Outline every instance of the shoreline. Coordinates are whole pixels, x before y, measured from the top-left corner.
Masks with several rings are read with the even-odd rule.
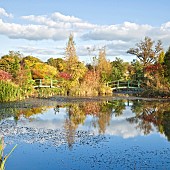
[[[71,102],[75,103],[84,102],[95,102],[106,101],[123,100],[136,100],[153,101],[170,102],[170,98],[154,98],[135,96],[124,93],[116,93],[111,96],[58,96],[58,95],[47,97],[31,97],[21,100],[5,102],[0,102],[0,106],[5,105],[9,105],[6,107],[9,107],[13,105],[27,105],[23,107],[27,107],[29,104],[33,105],[37,105],[37,103],[43,103],[49,105],[59,103],[57,104],[63,103],[67,103]]]
[[[112,100],[124,100],[122,99],[131,100],[138,100],[155,101],[165,101],[170,102],[170,98],[158,98],[154,97],[156,98],[143,97],[130,95],[126,94],[118,93],[115,95],[114,94],[111,96],[83,96],[85,97],[81,96],[56,96],[45,98],[37,98],[39,99],[43,99],[59,102],[75,102],[88,101],[86,102],[91,101],[95,101]]]

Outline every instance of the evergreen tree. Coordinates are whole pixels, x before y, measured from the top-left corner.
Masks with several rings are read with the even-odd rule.
[[[66,55],[65,53],[66,57],[65,55],[66,61],[66,68],[69,73],[73,73],[71,72],[75,69],[73,68],[77,66],[76,65],[78,62],[78,57],[76,53],[75,42],[74,44],[73,36],[74,35],[70,34],[66,49]]]
[[[111,64],[106,58],[106,53],[105,48],[104,48],[100,50],[99,53],[98,63],[97,67],[97,71],[99,72],[101,79],[102,82],[106,82],[110,80],[109,79],[111,75],[112,71]]]
[[[125,79],[125,75],[126,71],[125,64],[122,59],[116,57],[116,60],[111,63],[112,65],[112,81],[118,80]]]
[[[164,61],[164,67],[165,71],[164,74],[166,75],[164,75],[166,79],[170,82],[170,46],[169,48],[165,54]]]
[[[80,77],[81,79],[85,73],[86,69],[85,65],[79,61],[78,57],[76,53],[75,42],[74,44],[73,36],[71,33],[70,35],[66,49],[66,72],[70,74],[73,80],[78,81],[79,81]]]

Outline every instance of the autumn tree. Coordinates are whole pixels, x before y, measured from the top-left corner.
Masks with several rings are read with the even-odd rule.
[[[39,59],[33,56],[27,56],[23,58],[23,63],[25,68],[30,69],[32,76],[33,79],[55,79],[57,77],[58,73],[57,69],[55,67],[51,66],[46,63],[43,62]]]
[[[32,77],[35,79],[55,79],[57,77],[58,73],[57,69],[52,66],[48,65],[45,63],[35,63],[37,64],[33,64],[35,65],[31,67]]]
[[[30,68],[31,67],[36,63],[43,63],[41,60],[33,56],[27,56],[23,58],[23,62],[26,66]]]
[[[138,60],[139,59],[143,66],[143,74],[145,78],[145,67],[151,64],[153,64],[157,62],[161,52],[162,52],[163,48],[162,47],[162,43],[159,39],[157,42],[155,46],[154,45],[155,42],[150,38],[149,37],[145,37],[144,41],[139,42],[141,43],[136,44],[136,48],[130,48],[127,52],[127,53],[137,56]]]
[[[66,63],[66,68],[67,72],[70,72],[68,73],[73,74],[74,71],[77,66],[78,61],[79,63],[78,57],[76,53],[75,42],[74,44],[73,36],[74,35],[70,34],[66,49],[65,53]]]
[[[93,70],[89,71],[91,70],[87,71],[83,79],[83,83],[82,81],[81,86],[82,91],[86,92],[85,93],[85,95],[94,95],[98,93],[98,91],[100,84],[100,76],[98,72],[94,72]]]
[[[5,71],[11,74],[13,78],[16,78],[18,72],[20,68],[20,63],[22,56],[23,55],[19,52],[9,51],[9,54],[2,56],[0,60],[0,69]]]
[[[50,58],[47,60],[47,64],[52,66],[56,68],[57,68],[58,71],[61,72],[65,69],[65,64],[66,66],[65,62],[66,64],[65,60],[64,60],[61,58],[54,58],[56,59],[52,58]]]
[[[18,71],[17,75],[13,81],[22,88],[22,89],[25,94],[26,95],[28,96],[33,90],[33,82],[32,78],[31,71],[25,64],[23,60],[23,58],[20,62],[20,67]]]
[[[101,48],[103,49],[100,49],[99,54],[97,67],[97,71],[99,72],[101,79],[102,84],[104,82],[108,82],[110,78],[112,72],[110,71],[112,71],[111,64],[106,58],[106,52],[105,48]]]
[[[148,37],[145,37],[144,41],[142,41],[136,45],[138,47],[136,48],[132,48],[127,51],[127,53],[134,55],[136,55],[138,59],[142,62],[143,66],[147,66],[148,65],[156,62],[159,56],[163,49],[162,47],[162,43],[159,39],[158,41],[154,48],[153,49],[154,41],[150,40],[152,39]]]
[[[71,33],[66,47],[65,58],[66,62],[65,64],[65,68],[66,69],[62,70],[71,76],[71,78],[69,82],[70,83],[66,82],[67,86],[67,90],[70,91],[76,91],[79,87],[80,83],[83,78],[84,74],[85,74],[87,69],[86,68],[84,64],[85,63],[80,62],[76,53],[75,42],[74,44],[73,36]]]

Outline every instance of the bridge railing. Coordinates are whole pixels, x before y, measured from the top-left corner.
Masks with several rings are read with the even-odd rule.
[[[58,86],[59,82],[58,80],[48,79],[35,79],[34,82],[35,80],[34,84],[34,88],[40,88],[44,87],[49,88],[53,88]]]
[[[108,85],[110,87],[114,90],[115,89],[133,89],[131,88],[136,89],[142,88],[141,87],[141,82],[139,81],[129,81],[131,80],[125,81],[119,80],[117,81],[109,82]]]

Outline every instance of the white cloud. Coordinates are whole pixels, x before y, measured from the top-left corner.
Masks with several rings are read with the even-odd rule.
[[[110,124],[107,127],[105,133],[106,134],[108,135],[119,136],[123,138],[133,138],[137,136],[143,136],[144,134],[144,132],[139,129],[137,129],[135,124],[131,124],[124,119],[120,120],[111,120]],[[63,129],[65,120],[64,118],[62,119],[56,119],[58,118],[52,119],[44,120],[40,118],[36,118],[33,122],[25,122],[23,123],[22,121],[18,122],[19,126],[24,127],[29,127],[39,129],[53,129],[51,130],[59,129]],[[90,126],[90,131],[97,135],[98,135],[99,131],[99,127],[97,125],[97,128],[91,126],[90,120],[86,120],[83,126],[79,125],[79,130],[87,130]],[[154,127],[153,130],[155,130]]]
[[[134,42],[129,42],[128,40],[128,42],[120,40],[114,40],[108,43],[106,43],[106,49],[107,55],[111,56],[115,56],[126,55],[127,48],[128,50],[130,46],[132,47],[134,46]]]
[[[14,16],[11,14],[6,12],[5,9],[1,8],[0,8],[0,16],[3,16],[11,18]]]
[[[51,40],[55,41],[62,40],[66,41],[70,33],[74,33],[75,39],[77,46],[77,54],[80,56],[89,56],[87,46],[96,46],[98,49],[106,45],[107,55],[112,56],[123,56],[127,57],[126,51],[130,48],[135,46],[135,44],[141,40],[146,36],[150,37],[155,41],[159,39],[163,41],[163,46],[165,47],[169,46],[170,38],[170,22],[164,23],[158,27],[154,27],[150,25],[146,24],[138,24],[129,22],[125,22],[121,24],[103,25],[99,25],[88,22],[74,16],[65,15],[58,12],[56,12],[49,15],[35,15],[21,16],[19,24],[14,19],[9,22],[4,22],[4,20],[0,18],[0,34],[5,36],[11,39],[21,39],[37,41],[38,40]],[[13,15],[8,13],[2,8],[0,8],[0,15],[9,17]],[[37,53],[43,53],[44,54],[50,52],[53,56],[53,50],[43,50],[41,52],[37,49]],[[62,43],[64,44],[60,44],[64,49],[66,42]],[[96,51],[95,55],[99,53]],[[21,49],[24,51],[27,49]],[[31,52],[33,49],[30,49]]]
[[[120,121],[113,121],[110,123],[110,127],[109,125],[106,130],[106,134],[117,136],[120,136],[124,138],[130,138],[138,136],[142,136],[143,134],[143,132],[142,132],[138,129],[135,128],[135,125],[129,124],[126,120],[122,120]]]
[[[35,16],[37,15],[22,16],[21,18],[23,19],[31,22],[30,25],[24,25],[20,24],[21,29],[23,33],[25,30],[28,35],[27,37],[26,35],[22,38],[35,40],[50,39],[57,40],[64,39],[68,36],[70,32],[74,32],[77,37],[81,37],[83,39],[81,40],[103,41],[115,41],[115,40],[128,42],[129,41],[140,40],[146,36],[152,35],[153,36],[160,35],[160,38],[169,38],[167,31],[169,32],[170,22],[161,25],[160,28],[156,28],[146,24],[141,25],[134,23],[129,22],[125,22],[121,24],[109,25],[98,25],[87,22],[82,20],[82,19],[72,16],[64,15],[58,12],[57,12],[50,15],[41,15]],[[20,37],[16,32],[16,36],[10,36],[12,35],[8,36],[12,38],[17,38],[17,37],[21,38],[22,34]],[[19,24],[13,23],[5,23],[8,24],[18,26]],[[57,33],[62,37],[55,37],[56,33]],[[31,36],[30,31],[32,31],[32,35]],[[42,32],[44,32],[43,36]],[[65,37],[64,33],[66,33]],[[29,29],[32,28],[31,30]],[[35,35],[36,32],[36,36]]]
[[[31,21],[40,24],[45,25],[49,27],[55,28],[59,28],[69,30],[75,32],[79,32],[85,31],[89,29],[93,29],[97,27],[97,25],[92,24],[75,17],[71,16],[66,16],[62,14],[57,12],[58,13],[54,13],[48,16],[46,15],[35,16],[35,15],[24,16],[20,17],[25,20]]]
[[[162,24],[160,28],[162,29],[160,30],[164,30],[163,31],[167,29],[170,29],[170,22],[166,22],[168,23]]]
[[[28,16],[22,16],[22,19],[28,20],[42,25],[47,26],[50,28],[52,27],[53,28],[65,29],[69,29],[71,28],[71,24],[70,23],[60,22],[56,22],[52,20],[53,19],[46,17],[48,16],[38,16],[30,15]]]
[[[5,23],[1,18],[0,21],[0,34],[8,36],[10,38],[15,39],[19,39],[36,40],[50,39],[55,40],[62,40],[68,38],[69,34],[69,32],[65,30],[60,29],[48,28],[47,26],[41,25],[34,25],[32,24],[28,25],[24,25],[12,23]]]
[[[152,29],[152,27],[148,25],[138,25],[134,23],[126,22],[122,23],[124,24],[114,25],[109,25],[97,26],[99,27],[83,35],[82,38],[85,40],[104,40],[111,41],[116,40],[129,41],[133,39],[138,39],[147,35],[148,34],[146,33]]]
[[[31,46],[20,46],[22,47],[18,47],[19,51],[21,51],[23,53],[31,54],[32,56],[32,54],[47,55],[54,55],[58,54],[56,49],[42,48],[35,47]]]
[[[78,22],[82,22],[82,20],[73,16],[68,16],[67,14],[67,16],[62,14],[58,12],[52,14],[52,19],[57,21],[70,22],[74,22],[72,23]]]

